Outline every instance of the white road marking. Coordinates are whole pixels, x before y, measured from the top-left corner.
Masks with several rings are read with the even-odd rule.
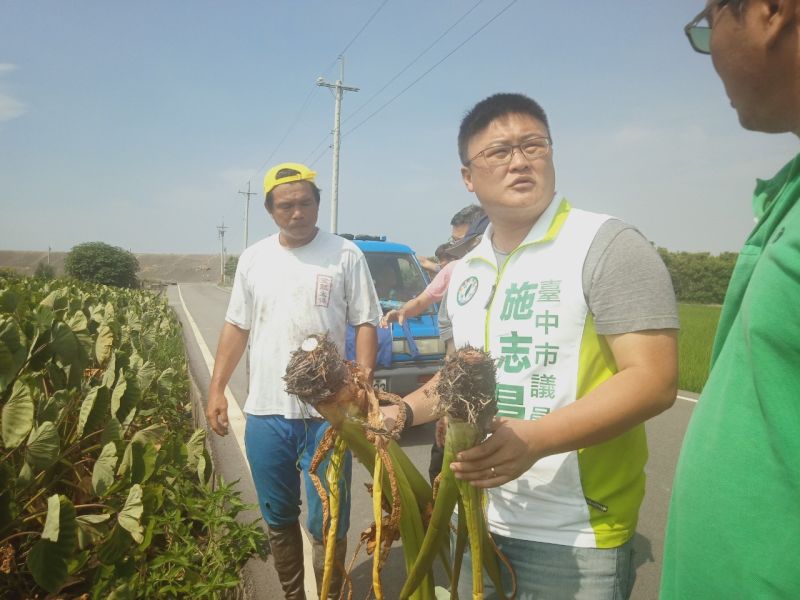
[[[679,394],[676,396],[678,400],[679,399],[687,401],[694,403],[697,403],[698,399],[685,396]]]
[[[228,401],[228,417],[230,430],[238,445],[244,461],[248,468],[248,476],[251,476],[250,467],[245,448],[244,435],[246,418],[229,387],[225,387],[225,396]],[[303,544],[304,560],[304,584],[306,596],[309,600],[317,600],[316,582],[314,574],[312,556],[312,548],[309,537],[305,529],[301,526]],[[215,360],[199,330],[183,298],[180,285],[177,286],[181,304],[207,367],[210,376],[213,372]]]

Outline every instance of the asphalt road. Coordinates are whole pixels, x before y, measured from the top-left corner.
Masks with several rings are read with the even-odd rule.
[[[636,568],[636,583],[631,597],[635,600],[657,599],[665,522],[674,470],[683,436],[694,405],[693,394],[681,393],[673,408],[647,423],[650,457],[647,467],[647,490],[634,543]],[[207,395],[209,375],[208,358],[214,354],[228,301],[228,292],[210,284],[182,284],[168,288],[167,296],[183,323],[190,366],[204,402]],[[258,504],[241,444],[230,434],[224,438],[209,433],[217,469],[226,481],[239,481],[238,488],[247,503]],[[372,479],[364,468],[355,463],[353,471],[353,494],[350,530],[348,536],[348,561],[358,545],[360,532],[373,523],[371,501],[364,486]],[[430,445],[433,435],[432,424],[413,428],[402,437],[401,446],[423,474],[427,474]],[[248,571],[254,597],[268,599],[282,598],[280,586],[269,559],[267,563],[251,561]],[[399,590],[404,580],[402,552],[397,541],[381,577],[386,596],[391,599],[392,590]],[[362,548],[353,565],[351,572],[355,598],[366,598],[371,580],[371,559]],[[242,408],[247,392],[246,360],[242,360],[230,383],[230,389],[237,403]],[[308,598],[314,598],[312,580],[307,573]],[[441,573],[436,583],[444,584],[444,577]],[[246,515],[252,519],[258,518],[257,512]]]

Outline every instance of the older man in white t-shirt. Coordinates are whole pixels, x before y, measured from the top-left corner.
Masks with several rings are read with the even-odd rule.
[[[209,391],[207,415],[212,430],[221,435],[228,433],[227,404],[223,391],[250,340],[250,389],[244,409],[247,419],[245,437],[247,455],[263,516],[269,528],[271,550],[286,599],[304,598],[303,579],[303,555],[300,526],[300,471],[304,473],[308,503],[308,527],[314,539],[314,562],[318,585],[322,574],[322,512],[320,500],[307,472],[318,443],[328,426],[315,411],[287,393],[282,379],[291,355],[310,334],[327,333],[344,356],[345,331],[348,324],[355,328],[356,362],[370,377],[374,368],[377,345],[376,327],[382,313],[363,253],[351,242],[316,227],[321,193],[314,183],[315,173],[300,163],[283,163],[269,170],[264,183],[266,209],[280,230],[245,250],[239,260],[229,305],[221,335]],[[349,519],[349,494],[343,495],[338,533],[342,541],[337,544],[338,564],[342,564]],[[338,598],[343,574],[337,572],[329,597]],[[341,483],[349,488],[351,467],[348,455]],[[325,473],[325,462],[319,468]]]

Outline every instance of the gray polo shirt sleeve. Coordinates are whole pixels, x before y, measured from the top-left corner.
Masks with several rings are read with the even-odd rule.
[[[656,249],[641,233],[632,226],[616,219],[611,219],[600,227],[588,251],[582,274],[584,295],[595,322],[596,331],[603,336],[646,330],[679,329],[678,312],[671,277]]]

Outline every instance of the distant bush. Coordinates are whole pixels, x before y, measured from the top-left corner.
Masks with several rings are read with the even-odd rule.
[[[44,262],[39,262],[35,270],[34,275],[36,279],[50,280],[55,278],[55,269],[50,265]]]
[[[708,253],[671,252],[664,248],[657,248],[671,276],[677,299],[681,302],[704,304],[721,304],[724,299],[734,266],[738,257],[737,253],[725,252],[715,256]]]
[[[226,280],[228,283],[232,283],[233,281],[238,263],[238,256],[228,256],[228,257],[225,263],[225,267],[224,271]]]
[[[87,242],[73,247],[67,255],[65,261],[65,270],[68,275],[76,279],[83,281],[126,288],[134,288],[139,286],[136,274],[139,269],[138,261],[132,253],[121,248],[108,245],[102,242]]]

